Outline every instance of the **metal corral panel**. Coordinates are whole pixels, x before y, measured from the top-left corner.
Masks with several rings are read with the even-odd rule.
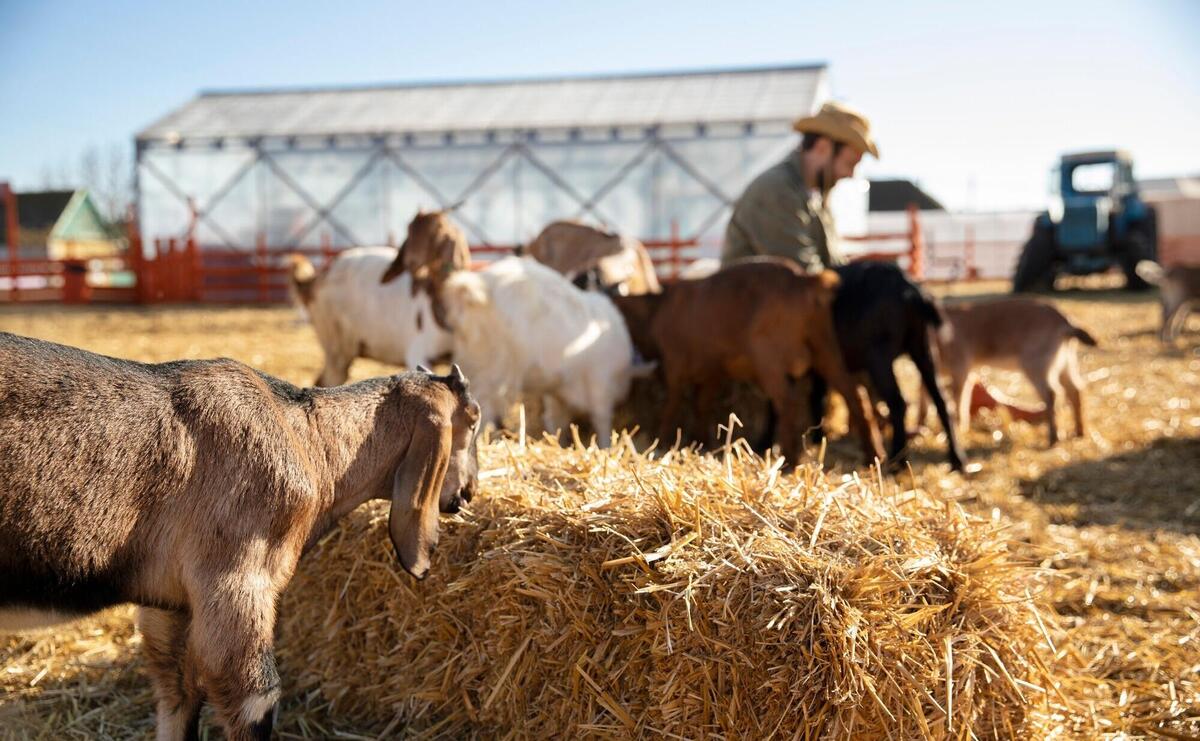
[[[1179,264],[1200,266],[1200,196],[1177,195],[1156,198],[1151,201],[1156,213],[1159,244],[1159,261],[1164,265],[1169,266]]]
[[[749,123],[789,121],[813,110],[828,94],[827,68],[822,64],[762,68],[484,82],[415,84],[384,86],[245,91],[216,91],[203,93],[139,133],[138,139],[145,142],[268,136],[321,136],[367,134],[605,128],[630,126],[691,125],[728,122]]]

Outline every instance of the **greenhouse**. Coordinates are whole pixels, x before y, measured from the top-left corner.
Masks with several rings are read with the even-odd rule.
[[[508,246],[526,242],[552,219],[580,218],[649,240],[694,239],[707,246],[719,243],[732,202],[754,175],[782,157],[797,142],[790,121],[815,109],[828,95],[828,73],[824,65],[522,80],[301,89],[204,92],[136,135],[138,214],[144,240],[192,236],[202,248],[293,248],[394,243],[415,211],[461,203],[454,215],[474,245]]]

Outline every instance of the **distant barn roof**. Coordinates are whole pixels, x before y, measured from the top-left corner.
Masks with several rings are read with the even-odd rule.
[[[944,210],[943,205],[911,181],[902,179],[892,180],[871,180],[868,194],[869,212],[905,211],[910,204],[915,204],[919,210]]]
[[[382,85],[378,86],[205,92],[140,132],[140,141],[170,141],[229,137],[341,135],[476,131],[562,129],[683,124],[784,122],[810,112],[828,95],[827,67],[822,64],[644,74],[567,77],[547,79]]]

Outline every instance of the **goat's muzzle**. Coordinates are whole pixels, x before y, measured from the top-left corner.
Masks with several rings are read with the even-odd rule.
[[[442,513],[447,514],[454,514],[459,512],[464,504],[470,502],[474,496],[475,490],[475,483],[473,482],[462,487],[453,495],[442,509]]]

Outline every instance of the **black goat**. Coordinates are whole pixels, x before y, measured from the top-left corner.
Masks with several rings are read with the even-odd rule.
[[[907,443],[905,418],[906,404],[894,375],[893,364],[897,357],[907,354],[917,367],[924,386],[932,399],[947,437],[949,462],[954,470],[964,470],[964,457],[939,386],[929,330],[942,326],[943,317],[936,303],[895,264],[881,261],[861,261],[835,268],[841,280],[833,305],[834,323],[847,369],[852,373],[867,373],[873,392],[887,404],[892,431],[889,459],[894,463],[902,460]],[[818,424],[824,415],[827,390],[825,380],[814,376],[810,400],[813,420]]]

